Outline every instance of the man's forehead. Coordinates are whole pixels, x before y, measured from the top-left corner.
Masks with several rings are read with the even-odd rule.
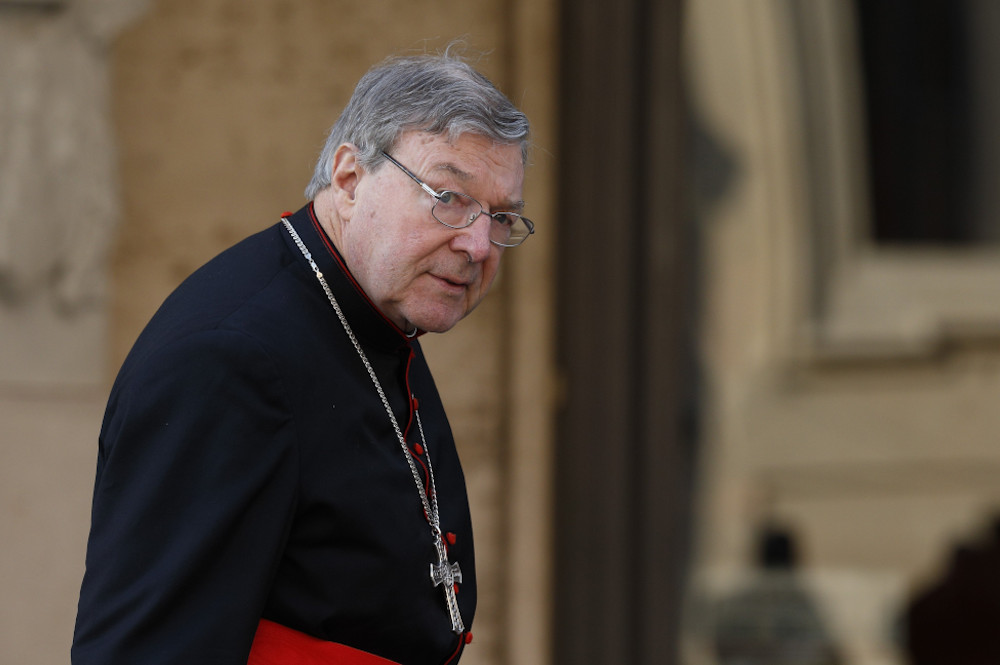
[[[460,157],[464,154],[478,154],[493,153],[499,162],[507,161],[499,157],[500,153],[511,152],[513,160],[523,167],[521,144],[501,141],[483,134],[470,131],[463,132],[453,136],[446,133],[435,133],[419,130],[409,130],[403,132],[394,144],[393,150],[398,151],[405,144],[419,151],[426,150],[428,155],[434,162],[427,165],[436,168],[454,169],[455,174],[460,177],[472,177],[452,157]]]

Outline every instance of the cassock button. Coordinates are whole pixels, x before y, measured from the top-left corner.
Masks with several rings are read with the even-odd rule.
[[[453,586],[454,591],[457,595],[459,592],[459,587],[458,583],[454,583]]]
[[[412,397],[412,407],[415,411],[419,409],[419,401],[416,397]]]
[[[424,451],[422,445],[419,443],[415,443],[414,446],[414,451],[415,451],[417,455],[422,455]]]
[[[473,636],[471,632],[466,632],[465,637],[465,642],[466,644],[470,644],[473,640]]]
[[[446,538],[449,545],[453,545],[457,542],[457,538],[456,534],[452,532],[448,532],[446,535]]]

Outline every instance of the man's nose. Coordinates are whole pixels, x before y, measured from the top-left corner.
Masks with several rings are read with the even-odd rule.
[[[484,261],[488,257],[493,245],[490,241],[490,231],[493,219],[484,211],[468,226],[458,231],[452,243],[454,250],[464,252],[468,255],[470,262],[476,263]]]

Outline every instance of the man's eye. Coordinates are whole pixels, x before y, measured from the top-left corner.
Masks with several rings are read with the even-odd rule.
[[[505,213],[494,213],[492,216],[494,220],[503,225],[508,226],[512,225],[516,219],[509,214]]]
[[[441,192],[439,196],[438,201],[443,204],[450,204],[455,203],[455,198],[456,198],[454,193],[446,190]]]

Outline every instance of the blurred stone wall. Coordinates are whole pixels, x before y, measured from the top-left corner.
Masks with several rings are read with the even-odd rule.
[[[834,0],[695,0],[689,4],[687,43],[693,109],[707,146],[694,165],[702,243],[702,326],[699,339],[705,367],[702,482],[698,508],[699,539],[691,585],[690,665],[713,664],[710,606],[728,593],[748,587],[761,573],[753,564],[753,544],[760,528],[775,523],[793,532],[801,557],[797,575],[816,603],[847,664],[898,665],[905,662],[899,623],[911,598],[942,571],[957,544],[991,523],[1000,505],[1000,445],[1000,248],[994,243],[965,246],[885,246],[873,242],[858,29],[851,3]],[[992,3],[965,2],[968,21],[997,25]],[[969,128],[984,151],[991,149],[993,120]],[[990,71],[989,100],[996,98],[996,61],[976,60],[977,72]],[[935,141],[943,127],[925,127],[925,139]],[[995,180],[995,170],[978,174]]]

